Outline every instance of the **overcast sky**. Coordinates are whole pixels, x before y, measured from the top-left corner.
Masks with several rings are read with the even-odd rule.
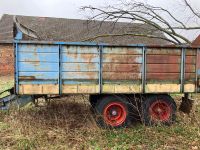
[[[86,19],[86,16],[84,12],[79,10],[81,7],[90,5],[95,6],[100,6],[100,7],[108,5],[114,5],[119,1],[117,0],[0,0],[0,16],[3,14],[9,14],[22,15],[33,16],[54,17],[65,18],[69,18]],[[164,7],[174,13],[177,17],[182,18],[184,18],[189,15],[186,11],[185,13],[182,0],[142,0],[145,2],[150,3],[150,4]],[[190,0],[190,1],[192,5],[196,10],[200,12],[200,0]],[[182,33],[192,40],[193,39],[200,33],[199,31],[194,31],[196,32],[188,33]],[[188,23],[193,24],[192,20]],[[131,1],[133,0],[128,0]]]

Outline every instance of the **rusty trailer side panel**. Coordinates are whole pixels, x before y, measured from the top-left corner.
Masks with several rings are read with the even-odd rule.
[[[104,44],[88,43],[72,43],[56,42],[52,43],[46,42],[37,42],[15,41],[15,48],[16,55],[15,64],[15,74],[16,94],[72,94],[81,93],[85,94],[108,93],[182,93],[199,92],[200,63],[199,60],[200,53],[198,48],[184,47],[165,47],[137,45],[117,46],[113,46]]]

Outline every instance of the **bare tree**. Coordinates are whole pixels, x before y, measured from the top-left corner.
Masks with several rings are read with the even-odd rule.
[[[91,10],[95,15],[92,16],[88,19],[93,20],[101,20],[102,22],[107,21],[113,21],[114,23],[118,22],[123,19],[130,23],[137,22],[143,23],[148,25],[152,27],[152,29],[159,31],[160,31],[166,35],[166,36],[161,39],[168,41],[177,45],[179,45],[183,43],[187,44],[191,44],[190,40],[184,36],[180,34],[179,30],[200,30],[200,25],[192,26],[188,25],[183,21],[175,17],[172,12],[162,7],[156,7],[145,3],[133,1],[123,1],[120,5],[116,6],[109,6],[102,8],[95,7],[91,6],[86,6],[81,9],[86,10]],[[130,32],[125,32],[127,33],[117,34],[106,34],[98,35],[84,40],[93,40],[97,38],[111,36],[121,36],[125,35],[134,36],[141,36],[151,38],[158,38],[160,39],[162,37],[152,34],[153,32],[137,34]],[[188,1],[189,0],[183,0],[184,5],[193,15],[196,19],[200,21],[200,13],[197,12],[191,5]]]

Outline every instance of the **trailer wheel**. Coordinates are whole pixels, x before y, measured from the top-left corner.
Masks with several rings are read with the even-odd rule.
[[[107,128],[117,128],[127,126],[130,120],[129,114],[130,110],[129,112],[130,109],[128,101],[124,98],[119,96],[108,96],[104,97],[97,102],[95,107],[97,115],[97,123],[100,127]]]
[[[147,125],[155,125],[162,124],[169,125],[175,122],[176,116],[176,104],[171,96],[167,95],[155,95],[153,96],[147,97],[147,99],[142,102],[142,119],[146,126]]]

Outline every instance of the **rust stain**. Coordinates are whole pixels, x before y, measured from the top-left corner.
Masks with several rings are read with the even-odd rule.
[[[32,80],[36,79],[35,76],[19,76],[19,79],[28,80]]]

